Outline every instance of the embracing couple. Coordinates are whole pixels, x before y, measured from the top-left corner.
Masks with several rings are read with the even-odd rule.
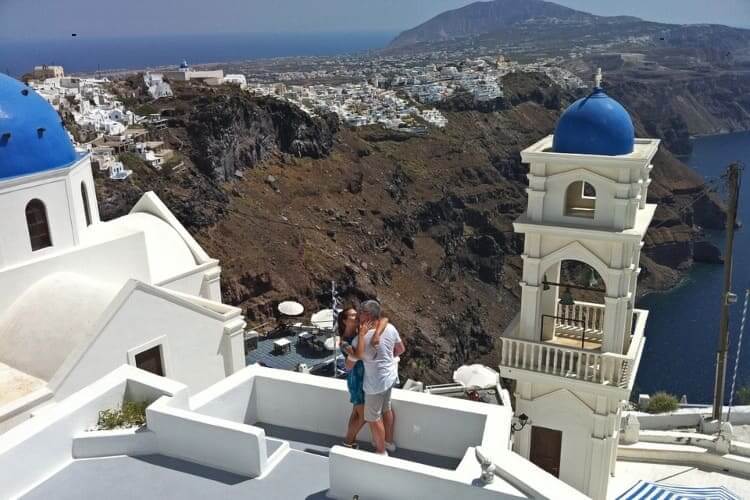
[[[374,446],[378,454],[387,455],[387,451],[394,452],[396,448],[394,441],[394,431],[395,415],[391,405],[391,390],[398,382],[398,361],[405,348],[397,330],[381,313],[381,307],[377,301],[370,300],[361,304],[359,308],[348,306],[339,315],[338,327],[343,352],[346,357],[346,365],[348,372],[347,381],[352,407],[344,445],[357,449],[357,435],[366,422],[369,426]]]

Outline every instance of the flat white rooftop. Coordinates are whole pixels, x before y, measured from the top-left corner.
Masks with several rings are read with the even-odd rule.
[[[60,500],[75,500],[83,498],[106,498],[110,500],[119,500],[139,498],[154,498],[179,500],[192,498],[290,500],[303,499],[315,500],[329,498],[325,494],[329,487],[328,459],[308,453],[291,450],[279,464],[266,477],[252,479],[247,477],[162,455],[122,456],[76,460],[20,498],[30,500],[40,500],[54,498]]]
[[[46,386],[46,381],[23,372],[1,362],[0,363],[0,407]]]
[[[510,408],[400,390],[394,391],[393,405],[397,412],[396,435],[397,451],[386,457],[370,452],[369,433],[363,430],[359,451],[340,446],[351,407],[344,381],[254,366],[247,367],[195,396],[182,384],[125,365],[0,436],[0,470],[7,471],[0,485],[1,498],[106,498],[113,500],[129,498],[175,498],[350,499],[354,496],[387,500],[408,500],[428,496],[436,500],[470,499],[585,498],[580,493],[509,450]],[[147,402],[145,427],[135,429],[91,431],[101,410],[120,406],[126,400]],[[497,479],[489,485],[479,480],[481,469],[474,452],[477,447],[495,463]]]

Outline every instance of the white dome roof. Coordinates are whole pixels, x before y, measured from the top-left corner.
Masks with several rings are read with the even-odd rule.
[[[146,213],[139,212],[130,214],[108,222],[91,226],[86,237],[88,242],[100,241],[104,239],[112,239],[136,232],[144,233],[147,260],[152,284],[157,284],[185,273],[193,269],[197,266],[196,260],[189,246],[175,229],[168,223],[156,216]]]

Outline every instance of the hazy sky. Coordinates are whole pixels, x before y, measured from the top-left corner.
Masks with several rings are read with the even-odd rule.
[[[0,38],[33,38],[67,36],[74,32],[82,36],[135,36],[143,34],[177,33],[267,32],[397,31],[414,26],[445,10],[468,4],[473,0],[0,0]],[[750,0],[558,0],[561,4],[602,15],[629,14],[647,19],[680,23],[710,22],[750,27]]]

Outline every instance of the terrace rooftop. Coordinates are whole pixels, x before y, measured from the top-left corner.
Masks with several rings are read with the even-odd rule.
[[[580,493],[509,450],[511,408],[395,389],[392,403],[398,414],[395,439],[400,448],[389,457],[372,453],[367,428],[360,433],[361,449],[355,450],[340,446],[350,409],[345,381],[252,365],[192,397],[184,385],[125,365],[63,401],[50,405],[33,418],[0,436],[0,468],[8,473],[0,484],[0,498],[47,498],[179,498],[350,499],[354,496],[392,500],[419,498],[428,493],[433,499],[584,498]],[[101,410],[120,406],[124,400],[148,402],[145,428],[91,432]],[[479,480],[481,469],[474,452],[479,447],[496,464],[496,480],[487,484]]]
[[[266,477],[255,479],[163,455],[123,456],[75,460],[20,498],[27,500],[42,500],[52,498],[60,500],[76,500],[83,497],[116,500],[139,498],[185,499],[194,498],[253,499],[280,500],[306,499],[311,500],[328,498],[325,493],[329,489],[328,462],[326,458],[307,453],[292,450]]]

